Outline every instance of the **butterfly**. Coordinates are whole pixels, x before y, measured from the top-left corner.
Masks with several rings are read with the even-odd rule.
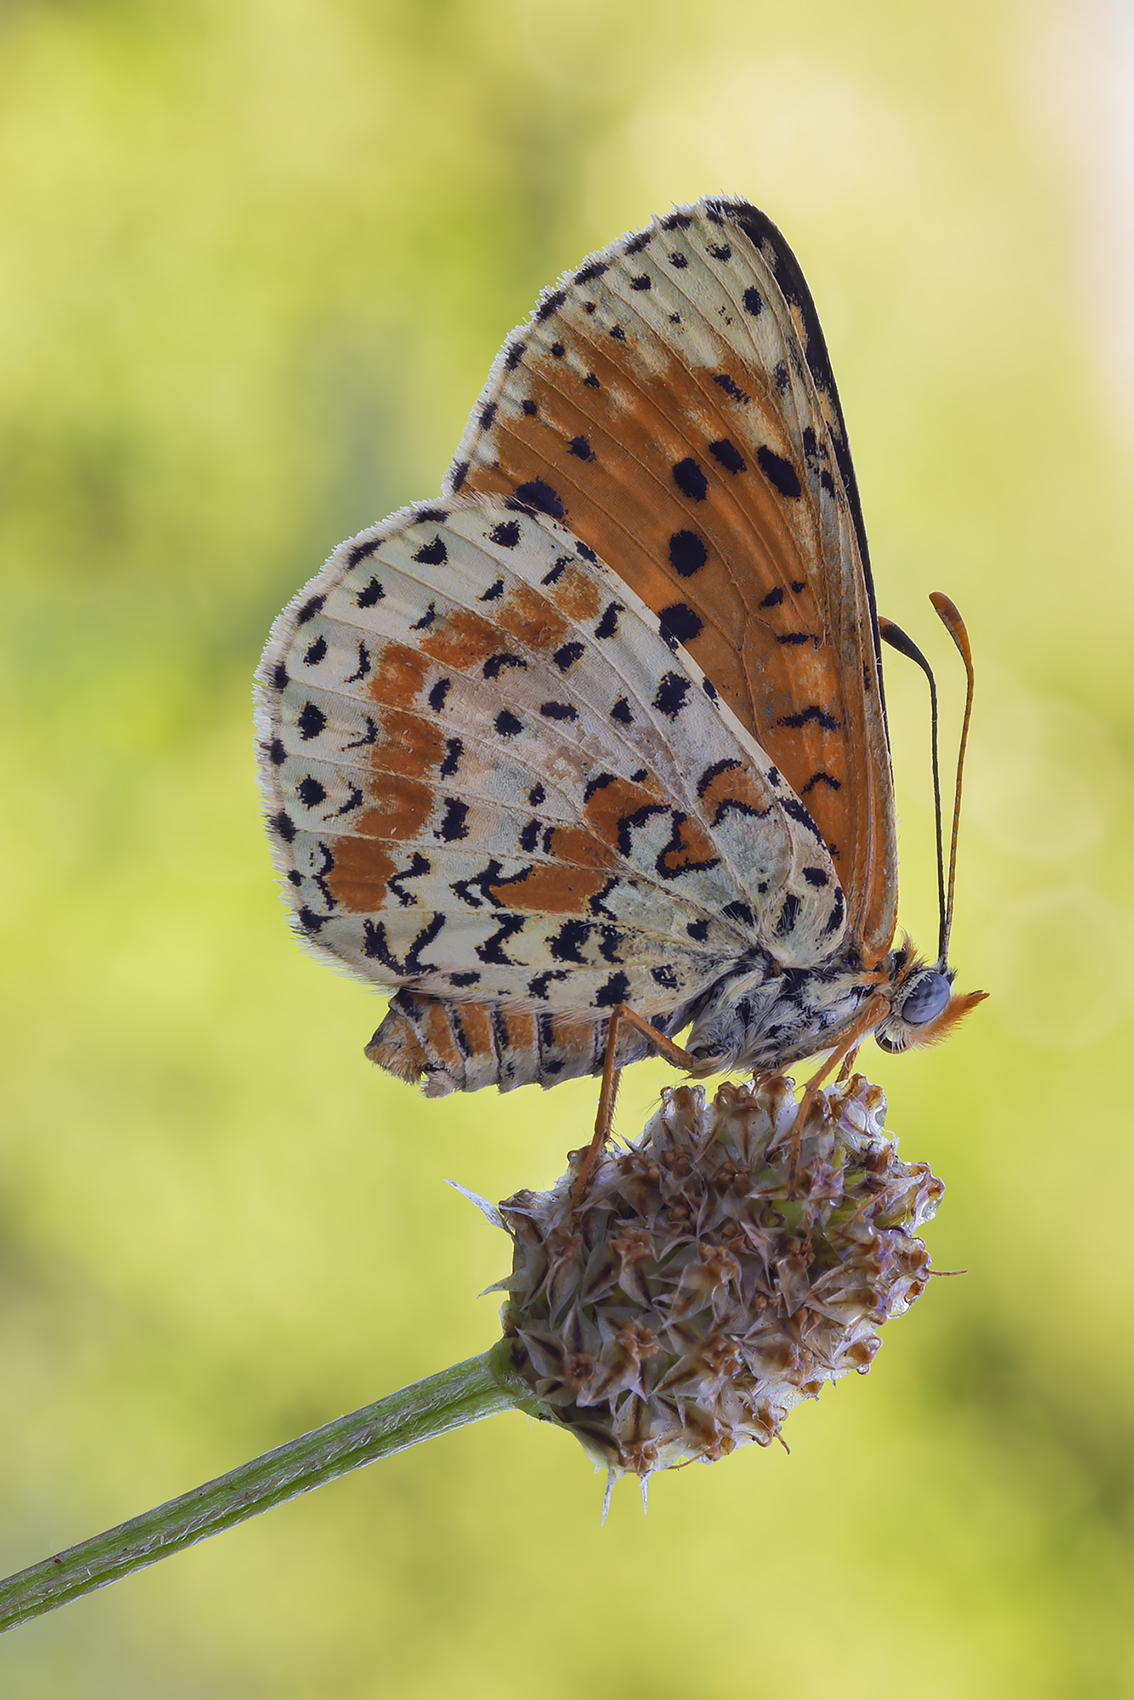
[[[841,408],[814,305],[794,254],[767,216],[743,201],[708,197],[610,245],[542,294],[531,316],[502,347],[438,499],[408,507],[342,544],[275,622],[257,677],[258,746],[269,831],[299,932],[316,948],[394,994],[366,1055],[432,1096],[611,1072],[659,1048],[695,1072],[774,1072],[811,1055],[849,1052],[869,1031],[890,1051],[940,1040],[983,994],[954,995],[944,921],[938,961],[926,964],[897,933],[896,828],[876,611],[861,507]]]

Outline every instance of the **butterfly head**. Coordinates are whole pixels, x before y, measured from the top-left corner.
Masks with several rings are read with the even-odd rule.
[[[946,1038],[966,1013],[989,994],[982,992],[956,995],[951,991],[955,972],[944,962],[928,965],[917,957],[907,937],[886,961],[890,1010],[875,1030],[874,1037],[880,1048],[890,1053],[937,1044]]]

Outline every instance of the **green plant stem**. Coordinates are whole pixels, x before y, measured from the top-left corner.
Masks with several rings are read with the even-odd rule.
[[[102,1587],[357,1468],[461,1426],[512,1408],[534,1410],[531,1390],[510,1367],[508,1343],[502,1340],[486,1353],[449,1368],[324,1425],[174,1499],[0,1581],[0,1632]]]

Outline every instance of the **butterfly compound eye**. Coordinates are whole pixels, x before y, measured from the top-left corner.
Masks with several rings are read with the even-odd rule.
[[[944,974],[931,970],[918,975],[913,981],[898,1011],[901,1019],[910,1024],[919,1026],[936,1019],[947,1007],[951,994],[949,981]]]

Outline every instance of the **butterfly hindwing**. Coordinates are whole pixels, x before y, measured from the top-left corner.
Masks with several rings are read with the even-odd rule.
[[[848,897],[850,931],[869,963],[889,948],[896,918],[896,846],[874,608],[858,494],[834,381],[811,298],[791,251],[771,222],[745,203],[708,200],[669,215],[596,255],[549,291],[501,351],[450,472],[450,488],[519,500],[563,522],[633,589],[689,653],[802,799],[828,848]]]
[[[442,998],[586,1013],[626,1000],[649,1012],[677,1008],[759,944],[787,965],[820,962],[842,940],[843,900],[833,865],[805,808],[659,619],[588,547],[550,517],[476,497],[405,512],[342,546],[279,619],[258,677],[262,772],[276,852],[301,925],[311,939],[372,980]]]

